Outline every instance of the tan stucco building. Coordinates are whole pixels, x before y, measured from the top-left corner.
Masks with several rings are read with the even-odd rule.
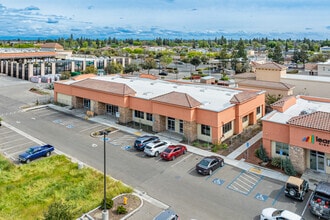
[[[54,101],[78,108],[84,109],[98,115],[107,115],[110,117],[117,117],[119,122],[124,124],[129,122],[138,123],[149,126],[155,132],[169,131],[179,133],[189,141],[200,140],[212,143],[220,143],[236,134],[241,133],[247,126],[255,124],[264,115],[265,109],[265,91],[253,90],[233,89],[229,88],[202,84],[191,84],[175,82],[176,83],[155,79],[150,79],[135,77],[125,77],[114,75],[116,76],[98,76],[91,78],[80,80],[59,81],[54,84]]]

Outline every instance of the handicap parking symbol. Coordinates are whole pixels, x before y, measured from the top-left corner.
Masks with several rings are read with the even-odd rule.
[[[73,128],[74,126],[70,124],[65,127],[69,128]]]
[[[212,182],[218,185],[222,185],[225,181],[218,178],[215,178]]]
[[[63,121],[61,119],[57,119],[52,121],[55,123],[61,123]]]
[[[255,197],[254,198],[259,200],[261,201],[265,201],[269,198],[268,197],[267,195],[262,195],[264,194],[257,193]]]
[[[131,148],[131,146],[125,146],[125,150],[130,150]]]

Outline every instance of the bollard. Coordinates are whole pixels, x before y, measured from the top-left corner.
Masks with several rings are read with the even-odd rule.
[[[127,203],[128,198],[127,197],[123,197],[123,204],[126,205]]]

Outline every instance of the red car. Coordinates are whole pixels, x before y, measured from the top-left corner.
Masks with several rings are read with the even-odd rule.
[[[182,145],[169,145],[159,156],[165,160],[173,160],[177,157],[181,155],[186,153],[187,151],[187,150],[186,146]]]

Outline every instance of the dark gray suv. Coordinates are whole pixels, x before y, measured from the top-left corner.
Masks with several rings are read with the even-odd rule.
[[[140,137],[139,137],[135,140],[134,144],[134,148],[138,150],[143,151],[146,145],[151,142],[158,140],[159,140],[159,137],[150,135],[145,135]]]

